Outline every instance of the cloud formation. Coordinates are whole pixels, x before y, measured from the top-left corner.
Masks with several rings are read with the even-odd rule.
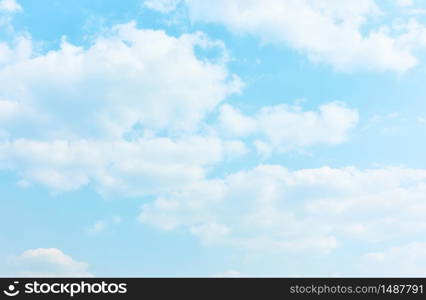
[[[358,112],[353,109],[346,108],[343,103],[336,102],[332,102],[319,107],[318,111],[303,111],[300,106],[281,105],[269,107],[264,107],[254,116],[249,116],[245,115],[235,108],[229,105],[223,105],[220,109],[219,121],[222,129],[229,135],[241,138],[252,136],[260,138],[256,143],[259,151],[268,153],[274,150],[282,150],[310,146],[316,144],[336,144],[341,143],[346,140],[349,132],[358,122]]]
[[[208,167],[228,157],[244,154],[247,150],[241,141],[223,141],[206,131],[203,121],[208,113],[212,111],[231,94],[239,92],[243,84],[237,75],[228,72],[226,49],[220,41],[213,41],[202,33],[186,34],[176,37],[168,35],[163,31],[137,29],[134,22],[118,25],[98,36],[86,47],[72,45],[63,38],[59,49],[43,53],[35,52],[30,35],[18,36],[13,42],[0,44],[0,51],[0,89],[0,169],[15,170],[21,177],[20,186],[27,186],[33,182],[40,183],[55,191],[75,190],[93,182],[100,193],[115,192],[126,195],[147,195],[204,178]],[[212,58],[203,55],[203,51],[212,48],[219,49],[220,54]]]
[[[29,132],[45,137],[57,136],[64,137],[82,136],[86,137],[121,138],[135,126],[139,126],[156,131],[166,130],[170,132],[195,131],[206,114],[211,111],[229,95],[240,91],[242,83],[237,76],[230,73],[226,67],[226,52],[213,61],[196,56],[195,49],[207,49],[211,47],[218,47],[224,51],[222,43],[209,40],[206,36],[200,33],[182,35],[178,38],[170,36],[162,31],[137,29],[134,22],[116,26],[107,34],[97,37],[88,48],[72,45],[63,38],[60,48],[41,55],[34,54],[28,39],[22,39],[13,49],[8,46],[0,47],[6,56],[3,66],[0,70],[0,81],[4,83],[0,89],[0,98],[12,105],[20,105],[37,112],[43,116],[43,122],[36,123],[28,121],[26,130],[19,133],[15,130],[13,135],[22,137]],[[13,132],[14,126],[5,124],[6,129]],[[19,55],[21,47],[23,54]]]
[[[88,264],[84,262],[80,262],[75,260],[58,249],[54,248],[41,248],[28,250],[17,257],[14,258],[13,263],[17,270],[17,276],[30,277],[93,277],[93,274],[88,271]]]
[[[219,115],[220,125],[227,136],[211,132],[217,125],[206,123],[206,117],[222,105],[230,95],[241,91],[243,84],[239,77],[228,70],[226,48],[222,42],[210,39],[202,33],[186,34],[176,37],[168,35],[163,31],[140,29],[133,22],[116,26],[98,36],[85,47],[73,45],[63,38],[59,49],[43,53],[36,53],[30,36],[20,36],[14,45],[4,44],[5,59],[0,67],[0,80],[4,83],[0,88],[0,169],[13,170],[20,175],[22,188],[36,182],[56,191],[75,190],[92,183],[100,193],[140,196],[162,193],[206,178],[209,169],[229,158],[243,155],[249,151],[243,138],[260,135],[260,139],[255,141],[255,146],[261,153],[320,144],[336,144],[344,141],[349,131],[358,121],[358,113],[337,102],[322,105],[317,111],[304,111],[299,107],[283,105],[262,108],[256,116],[245,116],[230,105],[221,106]],[[217,57],[202,56],[202,50],[220,49]]]
[[[339,169],[326,167],[314,169],[304,169],[292,171],[277,165],[261,165],[251,170],[238,172],[219,179],[195,183],[184,189],[158,198],[152,203],[143,205],[140,217],[140,222],[165,230],[185,229],[199,238],[205,244],[219,244],[248,249],[277,253],[299,253],[306,251],[322,254],[326,254],[338,247],[345,247],[344,241],[350,241],[367,245],[403,238],[407,239],[415,238],[426,229],[424,196],[426,192],[426,170],[393,167],[377,169],[361,170],[351,167]]]
[[[18,12],[22,11],[22,7],[15,1],[17,0],[1,0],[0,3],[0,11],[8,12],[11,13]]]
[[[236,141],[225,142],[215,137],[187,136],[179,139],[148,137],[138,139],[134,141],[83,140],[71,141],[64,140],[42,141],[20,139],[0,144],[0,169],[9,169],[17,171],[27,183],[33,182],[40,183],[56,191],[74,190],[93,182],[100,193],[117,193],[123,195],[146,195],[165,191],[205,178],[206,168],[215,164],[228,157],[244,154],[246,150],[243,143]]]
[[[362,170],[352,167],[291,170],[279,165],[263,165],[219,176],[210,171],[231,159],[248,153],[251,142],[261,155],[324,144],[334,145],[344,142],[359,120],[358,111],[340,102],[330,102],[311,110],[303,110],[301,106],[284,104],[259,108],[258,112],[249,114],[226,102],[230,96],[242,91],[244,83],[228,66],[229,58],[224,43],[199,32],[173,36],[161,30],[139,29],[134,21],[107,29],[84,46],[72,44],[63,36],[59,48],[44,52],[36,47],[29,34],[18,34],[9,41],[0,43],[0,169],[12,171],[20,176],[19,187],[40,184],[55,192],[76,190],[92,184],[101,195],[118,195],[122,197],[155,197],[153,202],[144,202],[139,217],[141,223],[163,230],[185,230],[198,238],[205,245],[222,245],[265,253],[304,253],[326,255],[351,242],[377,245],[397,239],[414,239],[426,230],[424,196],[426,192],[426,170],[392,167]],[[369,27],[371,20],[379,20],[384,13],[373,0],[349,1],[267,0],[263,2],[242,0],[212,1],[184,0],[191,17],[194,21],[222,23],[235,33],[255,35],[264,42],[286,45],[307,56],[311,61],[328,63],[340,70],[360,69],[406,71],[418,63],[415,53],[426,46],[426,29],[415,19],[394,25]],[[91,276],[86,263],[79,262],[57,249],[36,249],[26,251],[15,260],[25,276]],[[393,259],[404,260],[415,274],[423,274],[412,262],[422,259],[423,243],[413,243],[366,254],[362,258],[372,267],[371,274]],[[174,0],[145,0],[145,7],[167,13],[182,1]],[[14,0],[1,0],[0,9],[7,14],[22,10]],[[100,233],[117,220],[98,220],[87,232]],[[398,265],[392,270],[409,275],[410,270]],[[411,6],[411,1],[398,1],[398,5]],[[211,50],[219,50],[219,55],[205,54]],[[223,275],[239,275],[232,270]],[[251,166],[259,161],[246,161]]]
[[[416,52],[420,49],[425,51],[426,27],[413,19],[400,22],[397,16],[390,16],[399,22],[383,22],[385,15],[391,13],[384,12],[374,0],[362,0],[358,1],[346,0],[291,0],[287,1],[275,0],[260,1],[230,0],[207,1],[199,0],[182,0],[186,5],[192,20],[200,22],[212,22],[222,24],[237,34],[248,34],[258,37],[265,43],[283,44],[305,55],[313,62],[322,62],[332,65],[335,69],[343,71],[364,70],[387,71],[405,71],[415,66],[419,63]],[[169,3],[167,12],[171,10],[169,1],[159,0],[150,0],[150,8],[159,10],[165,3]],[[410,1],[396,1],[398,5],[409,5]]]
[[[391,277],[426,277],[426,242],[414,242],[409,244],[388,248],[381,252],[374,252],[364,255],[361,267],[361,271],[364,276]]]

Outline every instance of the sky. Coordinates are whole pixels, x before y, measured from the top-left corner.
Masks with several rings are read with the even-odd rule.
[[[62,1],[0,0],[0,276],[88,277],[426,277],[426,138],[426,63],[426,4],[419,0],[125,0]]]

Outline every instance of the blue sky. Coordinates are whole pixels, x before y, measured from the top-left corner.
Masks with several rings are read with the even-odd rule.
[[[0,0],[0,276],[202,276],[426,276],[426,218],[426,161],[424,157],[426,120],[425,84],[426,5],[418,0],[324,0],[212,1],[192,0],[60,1]]]

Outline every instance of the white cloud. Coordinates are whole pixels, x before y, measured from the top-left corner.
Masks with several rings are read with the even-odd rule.
[[[168,35],[162,31],[137,29],[134,23],[115,26],[108,34],[97,37],[90,46],[86,48],[75,46],[63,39],[60,49],[39,55],[22,50],[24,54],[19,55],[19,59],[5,60],[6,65],[0,68],[0,96],[4,99],[21,103],[45,114],[45,124],[28,123],[27,127],[33,132],[38,128],[39,136],[73,137],[78,136],[120,138],[136,126],[140,126],[157,131],[195,131],[206,114],[211,111],[230,94],[238,92],[243,85],[237,76],[229,73],[226,67],[226,51],[220,42],[210,40],[201,33],[183,35],[177,38]],[[222,49],[222,55],[213,61],[198,57],[195,52],[196,47],[202,50],[214,47]],[[8,56],[17,55],[11,47],[3,45],[0,50],[5,52]],[[28,44],[25,48],[23,40],[18,48],[31,49]],[[21,137],[26,133],[22,130]]]
[[[209,131],[202,122],[207,114],[215,109],[229,95],[240,91],[242,84],[238,77],[228,72],[226,50],[222,42],[211,40],[201,33],[185,34],[179,37],[170,36],[162,31],[137,29],[134,22],[115,26],[107,32],[98,36],[86,48],[72,45],[63,38],[60,49],[42,53],[34,53],[30,36],[17,38],[14,45],[0,44],[0,51],[4,52],[6,58],[0,61],[0,168],[16,171],[22,178],[20,186],[27,186],[34,182],[43,184],[55,191],[74,190],[93,182],[101,193],[114,192],[126,195],[144,195],[159,192],[204,178],[208,167],[228,157],[243,155],[247,150],[243,142],[233,140],[223,141],[205,131]],[[202,52],[213,47],[220,50],[220,56],[210,59],[203,57]]]
[[[19,256],[13,259],[13,263],[17,269],[17,275],[27,277],[93,277],[93,274],[88,271],[88,264],[84,262],[80,262],[75,260],[58,249],[52,248],[42,248],[38,249],[34,249],[25,251]]]
[[[9,129],[15,126],[19,126],[18,124],[24,120],[32,122],[42,122],[41,118],[42,114],[40,114],[32,109],[31,107],[16,101],[2,100],[0,98],[0,124],[4,130]]]
[[[377,26],[372,24],[381,22],[384,14],[374,0],[362,0],[358,1],[346,0],[291,0],[287,1],[275,0],[258,1],[236,0],[219,0],[215,1],[193,0],[181,0],[187,5],[191,18],[195,21],[221,23],[234,32],[241,34],[249,34],[259,37],[263,42],[287,45],[293,49],[306,55],[311,61],[328,63],[338,70],[350,71],[360,69],[387,71],[405,71],[417,65],[418,61],[415,53],[420,46],[424,50],[425,44],[417,41],[426,39],[425,26],[421,25],[422,29],[412,31],[407,27],[404,31],[394,28],[392,23],[383,23]],[[417,38],[407,43],[405,35],[412,35]],[[410,4],[406,0],[404,4]]]
[[[230,135],[239,137],[256,136],[266,138],[266,142],[259,140],[255,143],[259,152],[265,154],[269,153],[271,147],[281,149],[288,149],[309,146],[316,144],[337,144],[347,140],[348,132],[358,123],[358,114],[356,110],[346,108],[342,103],[336,102],[332,102],[319,107],[318,111],[304,111],[298,106],[281,105],[270,107],[264,107],[254,116],[246,116],[235,108],[229,105],[223,105],[220,110],[219,120],[223,131]]]
[[[5,66],[3,65],[14,63],[22,60],[27,59],[32,55],[33,49],[33,45],[31,37],[27,35],[19,35],[12,38],[14,40],[9,43],[4,42],[0,42],[0,67]]]
[[[6,120],[15,117],[23,110],[20,106],[20,104],[15,102],[10,101],[0,100],[0,123],[2,120]]]
[[[236,151],[241,151],[240,147],[229,147],[229,143],[234,144],[234,142],[225,142],[216,137],[187,136],[178,139],[147,137],[138,139],[134,141],[86,140],[69,141],[65,140],[41,141],[20,139],[10,142],[0,143],[0,169],[9,169],[17,171],[25,181],[40,183],[56,191],[74,190],[93,182],[100,193],[117,193],[121,195],[140,195],[153,194],[166,191],[204,178],[208,167],[219,162],[229,156],[234,156]]]
[[[361,270],[363,276],[386,277],[426,277],[426,243],[422,242],[414,242],[405,245],[389,248],[381,252],[374,252],[364,255]]]
[[[11,12],[18,12],[22,11],[22,7],[15,1],[17,0],[1,0],[0,3],[0,11]]]
[[[265,252],[292,253],[314,253],[327,254],[338,246],[345,247],[344,240],[370,245],[399,238],[414,239],[426,229],[424,196],[426,192],[426,170],[407,169],[398,167],[366,170],[359,170],[352,167],[337,169],[326,167],[315,169],[306,169],[291,171],[281,166],[263,165],[249,171],[243,171],[228,175],[223,179],[197,182],[171,194],[159,197],[152,203],[143,205],[140,217],[141,222],[165,230],[184,228],[200,239],[202,243],[227,245]]]
[[[236,140],[223,140],[206,132],[211,131],[203,122],[207,114],[216,109],[229,95],[240,91],[243,82],[228,71],[226,49],[221,42],[211,40],[201,33],[185,34],[179,37],[172,37],[161,31],[137,29],[133,22],[116,26],[96,38],[85,48],[72,45],[63,38],[60,49],[41,54],[34,53],[30,36],[17,39],[15,45],[4,48],[9,57],[0,68],[0,80],[4,83],[0,88],[0,123],[2,127],[0,134],[0,168],[16,171],[21,177],[20,186],[28,186],[32,183],[40,183],[55,191],[75,190],[92,183],[104,195],[113,193],[132,196],[149,195],[165,192],[205,179],[209,168],[225,159],[243,155],[248,151],[244,142]],[[220,118],[226,130],[238,137],[261,134],[265,140],[256,142],[257,149],[265,154],[272,148],[292,148],[321,143],[335,144],[344,141],[348,131],[357,121],[357,113],[340,103],[330,103],[320,107],[318,111],[303,112],[300,108],[283,105],[263,108],[257,116],[245,116],[230,106],[222,106]],[[219,47],[221,54],[217,59],[207,59],[195,53],[195,48],[207,49]],[[220,229],[214,227],[193,229],[200,233]],[[171,138],[161,138],[157,135],[165,135]]]

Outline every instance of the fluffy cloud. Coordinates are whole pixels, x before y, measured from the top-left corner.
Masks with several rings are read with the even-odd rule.
[[[415,242],[408,244],[389,248],[381,252],[374,252],[366,254],[363,258],[362,272],[363,276],[390,277],[426,277],[426,243],[422,242]]]
[[[258,140],[256,144],[260,152],[265,152],[272,147],[280,149],[289,149],[297,147],[304,147],[319,143],[330,144],[337,144],[346,140],[349,130],[357,124],[358,120],[358,114],[356,110],[346,108],[342,103],[336,102],[332,102],[319,107],[318,111],[302,111],[301,107],[297,106],[281,105],[270,107],[264,107],[254,116],[246,116],[235,108],[229,105],[223,105],[220,110],[220,125],[225,132],[233,136],[241,137],[254,136],[258,136],[261,138],[266,138],[266,143]]]
[[[86,48],[73,45],[63,39],[60,49],[43,54],[34,53],[30,37],[17,39],[15,46],[8,46],[9,58],[0,69],[0,80],[4,83],[0,88],[0,168],[17,171],[22,179],[20,186],[26,186],[33,182],[40,183],[56,191],[75,190],[92,182],[101,193],[113,192],[128,195],[143,195],[160,193],[204,179],[210,167],[229,157],[241,155],[248,150],[240,140],[224,140],[208,134],[199,135],[201,131],[209,131],[202,122],[207,114],[218,107],[228,95],[239,91],[242,83],[236,76],[229,73],[226,66],[226,50],[220,42],[210,40],[202,34],[187,34],[177,38],[158,31],[137,29],[134,23],[115,26],[108,33],[98,37]],[[330,103],[320,107],[318,111],[303,112],[300,107],[285,106],[264,107],[257,116],[245,116],[229,105],[222,106],[220,114],[221,127],[236,137],[260,135],[264,139],[255,142],[257,148],[264,153],[275,147],[285,149],[321,143],[335,144],[343,141],[358,117],[356,112],[339,103]],[[220,47],[222,55],[215,59],[202,58],[195,53],[195,47],[202,48]],[[161,138],[157,135],[170,136]]]
[[[244,151],[244,145],[240,142],[225,142],[215,137],[188,136],[179,139],[146,137],[131,141],[119,140],[115,141],[105,140],[79,140],[75,141],[59,140],[46,142],[22,139],[9,142],[0,143],[0,169],[16,170],[25,182],[38,182],[54,190],[73,190],[93,182],[101,193],[108,192],[114,192],[127,195],[143,195],[163,192],[204,178],[206,172],[205,168],[219,162],[224,158],[242,154],[240,151]]]
[[[0,122],[3,121],[13,118],[14,118],[24,110],[20,105],[19,103],[10,101],[0,100]]]
[[[14,42],[0,44],[0,169],[17,171],[22,178],[19,186],[26,186],[33,182],[40,183],[56,191],[73,190],[91,183],[95,184],[101,193],[112,192],[128,195],[144,195],[162,191],[204,178],[208,167],[227,157],[243,154],[246,150],[244,144],[238,141],[222,141],[218,138],[202,132],[208,131],[201,121],[229,95],[240,91],[242,84],[238,77],[228,71],[226,65],[227,57],[226,50],[221,42],[211,40],[201,33],[187,34],[177,37],[170,36],[162,31],[137,29],[134,22],[117,26],[97,37],[86,47],[72,45],[63,38],[59,49],[43,53],[34,52],[30,36],[15,37]],[[219,48],[221,54],[213,59],[203,55],[203,49]]]
[[[288,1],[274,0],[261,1],[229,0],[208,1],[196,0],[182,0],[187,5],[191,18],[196,21],[221,23],[236,33],[245,34],[251,34],[259,37],[262,41],[287,45],[299,52],[306,54],[311,61],[329,63],[337,69],[347,71],[358,69],[404,71],[413,67],[419,62],[415,53],[420,46],[424,50],[425,28],[422,24],[421,29],[395,27],[391,23],[378,26],[372,26],[370,21],[377,22],[384,14],[374,0],[353,1],[349,0],[292,0]],[[416,37],[407,42],[406,35]],[[408,4],[408,1],[399,1],[398,4]],[[164,3],[164,0],[157,0],[156,3]]]
[[[21,131],[21,136],[30,131],[34,134],[34,129],[39,127],[39,136],[60,136],[109,137],[120,138],[135,126],[140,126],[157,131],[194,131],[206,114],[211,111],[230,94],[239,91],[242,85],[238,77],[229,73],[225,64],[226,52],[221,43],[210,40],[201,33],[183,35],[177,38],[168,35],[162,31],[137,29],[134,23],[115,26],[108,34],[97,37],[90,46],[86,48],[73,45],[63,39],[60,49],[39,55],[28,55],[23,39],[16,47],[22,48],[23,55],[17,55],[16,49],[4,46],[0,50],[8,54],[10,58],[14,55],[21,59],[6,59],[5,64],[0,70],[0,97],[27,106],[44,114],[44,124],[27,122],[28,131]],[[212,47],[222,48],[222,55],[213,61],[200,57],[195,53],[195,49],[208,49]]]
[[[27,35],[19,35],[15,37],[11,43],[0,42],[0,67],[3,67],[4,65],[23,60],[28,58],[32,55],[33,47],[31,38]]]
[[[173,230],[177,228],[185,228],[206,244],[223,244],[255,250],[290,253],[299,253],[307,250],[325,254],[339,246],[345,247],[344,241],[350,241],[367,245],[389,241],[399,238],[414,239],[426,229],[424,196],[426,192],[426,170],[399,168],[388,168],[365,170],[359,170],[353,167],[334,169],[328,167],[291,171],[281,166],[271,165],[263,165],[249,171],[243,171],[228,175],[223,179],[201,181],[174,193],[157,198],[154,202],[143,206],[139,221],[166,230]]]
[[[75,260],[58,249],[52,248],[47,249],[43,248],[35,249],[25,251],[18,257],[14,258],[13,263],[16,267],[18,276],[31,277],[94,277],[88,270],[88,264],[84,262],[80,262]]]
[[[22,7],[15,1],[17,0],[0,0],[0,11],[11,12],[17,12],[22,11]]]
[[[18,127],[19,129],[20,124],[24,123],[23,120],[34,123],[39,122],[43,122],[42,115],[35,111],[29,106],[15,101],[3,100],[0,99],[0,127],[5,130],[12,127]],[[9,136],[9,133],[6,134]]]

